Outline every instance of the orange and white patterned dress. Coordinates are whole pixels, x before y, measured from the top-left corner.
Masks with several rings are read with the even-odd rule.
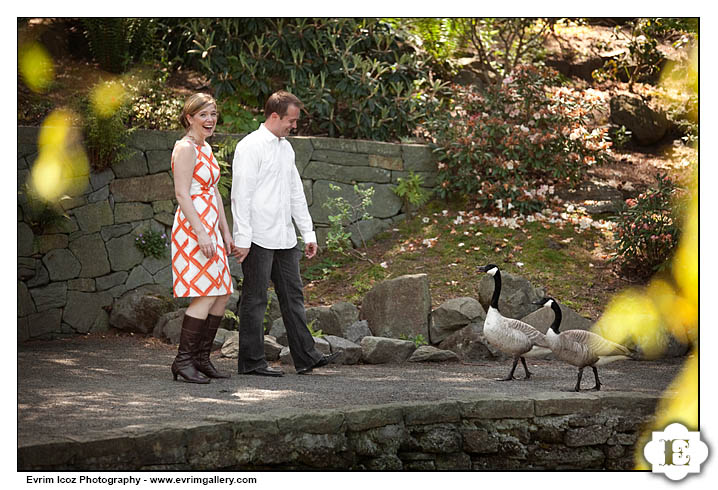
[[[213,155],[210,145],[206,143],[201,147],[192,143],[195,149],[196,159],[190,190],[191,199],[204,227],[216,248],[216,254],[209,260],[200,250],[197,237],[179,205],[176,211],[172,231],[171,249],[172,253],[173,290],[175,297],[216,296],[229,294],[233,292],[226,251],[219,227],[218,201],[215,195],[215,188],[220,176],[220,169]],[[174,173],[174,151],[171,166]]]

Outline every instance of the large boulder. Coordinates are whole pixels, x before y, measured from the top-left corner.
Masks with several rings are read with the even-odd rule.
[[[110,326],[122,330],[132,332],[137,332],[145,334],[151,332],[155,327],[160,317],[169,312],[175,310],[176,307],[172,299],[158,294],[148,293],[139,290],[126,293],[114,303],[110,317]]]
[[[501,271],[502,286],[499,301],[499,310],[504,317],[519,319],[537,310],[538,306],[531,304],[543,298],[545,294],[543,289],[534,287],[530,284],[528,280],[520,276]],[[494,292],[495,284],[494,278],[487,274],[481,280],[479,286],[479,301],[486,312],[488,310]]]
[[[614,124],[624,126],[632,132],[633,140],[642,145],[651,145],[660,141],[673,126],[663,111],[652,109],[641,97],[624,94],[618,94],[610,99],[610,119]]]
[[[152,335],[161,340],[173,344],[179,344],[182,325],[186,308],[183,308],[166,313],[159,318],[153,330]]]
[[[559,303],[562,315],[560,327],[560,331],[569,330],[590,330],[593,322],[589,319],[583,317],[570,308],[563,304]],[[535,328],[545,334],[552,323],[554,319],[554,312],[549,308],[539,308],[537,311],[533,312],[520,320],[527,323]]]
[[[438,345],[439,349],[451,351],[457,354],[460,360],[467,362],[473,362],[487,360],[501,360],[508,359],[508,357],[488,343],[483,334],[483,319],[479,322],[472,323],[461,329],[451,334]]]
[[[374,286],[365,296],[363,300],[359,319],[367,320],[368,325],[374,336],[397,338],[403,335],[410,337],[415,337],[420,334],[428,339],[431,307],[431,301],[427,274],[404,275],[394,279],[384,281]]]
[[[431,313],[430,342],[433,344],[438,344],[454,332],[475,321],[485,319],[485,312],[481,305],[476,299],[469,297],[462,297],[448,300]]]
[[[363,338],[361,342],[362,356],[362,360],[366,363],[370,364],[393,363],[400,363],[406,361],[416,349],[414,342],[406,340],[402,340],[391,338],[368,336]]]

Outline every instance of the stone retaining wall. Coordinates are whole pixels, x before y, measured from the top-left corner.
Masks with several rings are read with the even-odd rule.
[[[170,167],[171,149],[181,133],[139,130],[134,132],[129,144],[133,154],[112,168],[82,176],[78,180],[85,191],[61,202],[68,218],[44,227],[31,227],[31,208],[24,194],[18,193],[17,226],[18,266],[18,340],[105,331],[109,326],[108,311],[119,296],[139,287],[153,287],[171,296],[171,272],[169,254],[163,259],[147,258],[133,243],[137,234],[148,229],[170,234],[176,204]],[[327,211],[321,204],[334,195],[328,186],[333,183],[341,188],[340,194],[349,197],[353,192],[353,182],[375,187],[374,203],[369,211],[375,218],[362,225],[364,237],[372,236],[402,218],[402,203],[392,190],[398,179],[413,171],[424,178],[425,185],[433,186],[435,177],[432,155],[427,146],[294,136],[290,140],[295,149],[297,164],[320,242],[324,240],[328,226]],[[18,191],[22,190],[37,155],[38,127],[18,127]],[[242,135],[217,135],[213,142],[229,139],[237,142]],[[231,259],[233,276],[238,277],[240,267]],[[230,204],[225,201],[227,217],[231,220]]]
[[[294,410],[260,414],[229,414],[194,425],[177,424],[160,427],[130,428],[110,433],[104,438],[69,438],[66,442],[27,446],[20,443],[18,450],[18,471],[83,470],[213,470],[217,469],[256,470],[266,469],[389,470],[627,470],[632,468],[635,445],[643,426],[651,420],[658,397],[641,393],[601,392],[575,394],[542,393],[529,398],[500,395],[436,402],[402,403],[307,412]]]

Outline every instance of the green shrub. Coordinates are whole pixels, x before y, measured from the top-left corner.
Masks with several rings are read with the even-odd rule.
[[[392,189],[396,195],[401,198],[404,204],[404,207],[410,214],[413,209],[423,206],[429,199],[430,195],[422,186],[423,182],[423,178],[410,170],[408,178],[397,178],[398,185]]]
[[[94,58],[99,64],[101,68],[112,73],[123,73],[131,62],[139,60],[152,41],[155,32],[156,20],[148,18],[102,17],[104,18],[86,18],[82,20],[90,50]]]
[[[348,226],[355,225],[363,246],[367,246],[361,233],[361,229],[358,225],[360,221],[372,219],[366,210],[371,206],[374,193],[374,187],[361,188],[355,183],[353,199],[348,200],[341,196],[328,199],[322,204],[330,213],[329,217],[330,227],[327,237],[327,248],[331,251],[346,254],[353,252],[351,241],[352,232],[348,231]],[[340,187],[330,183],[329,188],[334,191],[339,191]]]
[[[132,153],[126,146],[132,130],[127,128],[126,124],[129,114],[129,106],[126,102],[106,117],[93,110],[89,101],[84,100],[80,103],[82,108],[84,141],[91,166],[97,171],[111,166],[127,158]]]
[[[218,99],[236,94],[243,103],[260,108],[269,95],[279,89],[286,89],[300,98],[306,106],[300,122],[300,133],[388,141],[411,135],[419,122],[436,107],[443,85],[432,78],[427,56],[420,54],[396,35],[390,25],[375,19],[306,19],[235,18],[231,19],[192,19],[174,29],[173,38],[178,45],[193,47],[189,51],[193,65],[209,77]]]
[[[605,129],[589,129],[591,111],[599,106],[600,99],[591,92],[583,92],[560,86],[559,74],[552,69],[521,65],[500,84],[481,89],[454,85],[453,111],[441,111],[426,124],[425,133],[438,158],[438,194],[444,198],[457,195],[467,198],[483,209],[497,211],[505,215],[528,214],[542,210],[552,198],[555,185],[578,184],[590,166],[603,163],[611,157],[608,151],[610,146]]]
[[[623,203],[615,219],[617,223],[616,232],[616,249],[610,261],[616,262],[622,274],[646,278],[664,267],[678,243],[680,236],[680,217],[684,206],[679,198],[681,191],[666,175],[657,175],[656,189],[650,189],[635,199],[630,199]]]
[[[140,233],[135,238],[135,246],[142,251],[145,257],[153,257],[159,259],[163,258],[167,253],[170,246],[167,235],[165,233],[152,230],[148,230]]]
[[[181,129],[178,120],[178,116],[181,112],[185,101],[174,95],[167,87],[168,71],[153,70],[147,73],[136,76],[127,77],[123,83],[131,100],[128,112],[128,125],[134,128],[139,128],[161,130],[176,130]]]

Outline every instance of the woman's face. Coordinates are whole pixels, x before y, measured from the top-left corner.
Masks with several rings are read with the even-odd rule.
[[[189,129],[193,134],[207,138],[213,134],[217,123],[218,115],[216,105],[213,103],[208,103],[193,115],[188,116],[188,121],[190,125]]]

